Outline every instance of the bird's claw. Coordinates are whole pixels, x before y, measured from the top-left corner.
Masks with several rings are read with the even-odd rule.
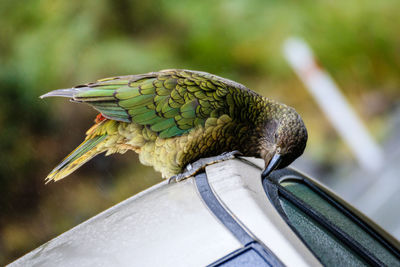
[[[234,156],[240,156],[244,155],[239,151],[237,150],[233,150],[235,151],[225,152],[220,155],[215,158],[217,158],[221,157],[222,158],[221,161],[229,159],[232,159],[236,157]]]
[[[203,158],[198,160],[193,163],[189,163],[185,168],[185,171],[182,173],[180,173],[169,178],[168,183],[177,182],[179,182],[192,176],[205,169],[206,166],[216,163],[235,158],[236,155],[241,156],[239,155],[243,155],[240,151],[236,150],[229,152],[225,152],[217,156],[213,157]]]
[[[192,177],[192,174],[187,172],[183,172],[185,173],[180,173],[169,178],[168,183],[169,184],[175,182],[179,182],[190,177],[191,175]]]

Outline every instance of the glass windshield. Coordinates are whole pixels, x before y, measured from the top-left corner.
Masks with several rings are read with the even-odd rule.
[[[349,207],[332,194],[303,175],[288,169],[274,174],[263,181],[267,195],[278,211],[288,224],[320,261],[327,266],[352,266],[375,265],[400,266],[400,253],[397,248],[381,235],[377,229],[352,211]]]
[[[377,258],[384,263],[391,266],[397,265],[400,263],[393,254],[389,251],[377,240],[363,229],[350,218],[315,192],[307,185],[301,182],[293,180],[282,181],[281,185],[321,214],[329,221],[346,233],[368,250]]]

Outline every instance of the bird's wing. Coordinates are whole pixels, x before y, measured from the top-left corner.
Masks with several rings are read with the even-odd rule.
[[[242,85],[226,79],[206,73],[186,70],[166,70],[139,75],[123,76],[103,79],[96,82],[67,89],[54,90],[41,97],[59,96],[68,97],[77,102],[84,102],[91,105],[109,119],[126,122],[132,122],[147,126],[161,137],[165,138],[182,135],[198,125],[204,125],[206,119],[210,117],[216,117],[225,113],[229,113],[229,106],[225,98],[232,88],[245,90],[249,90]]]

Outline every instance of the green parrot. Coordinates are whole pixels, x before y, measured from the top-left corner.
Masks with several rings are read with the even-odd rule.
[[[304,152],[307,140],[307,130],[299,114],[292,108],[259,95],[239,83],[204,72],[185,70],[172,69],[138,75],[122,76],[102,79],[95,82],[66,89],[53,90],[40,98],[57,96],[70,98],[74,102],[89,104],[100,112],[91,128],[87,131],[85,140],[58,165],[51,172],[46,178],[47,182],[52,180],[57,181],[67,176],[93,157],[104,152],[108,155],[115,153],[124,153],[129,150],[137,151],[141,164],[152,166],[162,174],[163,178],[174,177],[178,181],[193,175],[209,163],[230,158],[239,153],[245,156],[250,156],[264,159],[266,168],[262,175],[268,175],[273,169],[286,167]],[[195,162],[199,164],[189,165]]]

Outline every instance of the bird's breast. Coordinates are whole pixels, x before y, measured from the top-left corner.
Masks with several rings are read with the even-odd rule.
[[[162,173],[164,178],[180,173],[186,165],[204,157],[215,156],[227,151],[238,150],[249,156],[254,156],[254,149],[257,138],[253,136],[254,130],[251,125],[233,120],[230,116],[225,114],[216,118],[208,118],[203,125],[199,125],[184,135],[167,138],[161,138],[148,127],[132,123],[121,123],[119,130],[119,134],[124,136],[125,144],[137,149],[131,149],[139,153],[139,158],[142,164],[153,166],[156,170]]]

